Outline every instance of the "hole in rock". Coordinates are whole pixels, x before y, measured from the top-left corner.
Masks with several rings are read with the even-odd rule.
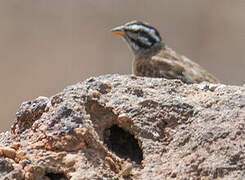
[[[46,175],[45,176],[52,180],[68,180],[68,178],[62,173],[46,173]]]
[[[139,146],[137,139],[133,138],[135,137],[129,133],[116,125],[113,125],[113,126],[105,130],[104,135],[104,142],[111,151],[121,158],[128,159],[128,158],[137,163],[137,164],[141,164],[141,162],[143,159],[143,154],[141,149]]]

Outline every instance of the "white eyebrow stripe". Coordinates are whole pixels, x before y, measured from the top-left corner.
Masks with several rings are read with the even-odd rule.
[[[142,29],[145,31],[150,33],[153,38],[157,41],[160,41],[160,39],[156,34],[155,32],[157,32],[153,29],[145,26],[139,25],[133,24],[135,25],[131,25],[127,28],[130,30],[130,29],[133,30],[137,30],[135,31]]]

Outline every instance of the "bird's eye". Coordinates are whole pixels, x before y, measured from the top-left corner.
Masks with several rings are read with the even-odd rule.
[[[131,31],[127,31],[127,35],[132,39],[136,39],[134,40],[138,39],[138,37],[137,33]]]
[[[139,31],[139,35],[141,36],[145,36],[145,32]]]
[[[149,36],[149,34],[147,34],[147,33],[143,31],[139,31],[138,34],[139,39],[140,38],[147,39],[151,38]]]
[[[155,40],[150,36],[151,35],[143,31],[139,31],[138,34],[138,39],[139,39],[145,44],[150,46],[155,43]]]

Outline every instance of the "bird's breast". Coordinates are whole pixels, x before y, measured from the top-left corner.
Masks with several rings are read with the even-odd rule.
[[[134,75],[139,76],[154,77],[158,77],[157,72],[158,72],[157,68],[153,62],[152,64],[151,58],[135,58],[135,60],[133,62],[133,67],[132,65],[133,69],[132,70]]]

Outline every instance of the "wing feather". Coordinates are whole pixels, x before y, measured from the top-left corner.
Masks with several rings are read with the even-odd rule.
[[[151,64],[155,64],[155,69],[157,70],[160,77],[164,77],[170,79],[180,79],[185,82],[188,83],[198,83],[204,81],[212,82],[217,83],[218,81],[215,77],[206,71],[206,70],[196,63],[187,58],[187,57],[179,55],[174,51],[166,46],[165,50],[161,51],[156,55],[151,58]]]

